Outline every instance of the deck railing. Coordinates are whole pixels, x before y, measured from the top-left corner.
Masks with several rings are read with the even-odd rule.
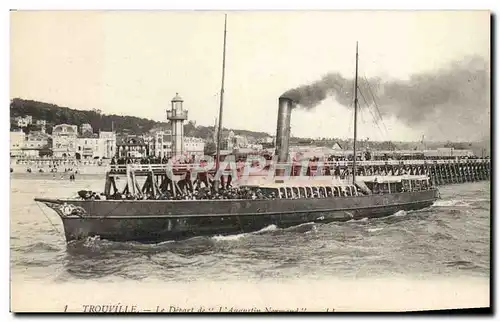
[[[448,164],[452,165],[457,164],[476,164],[489,163],[491,159],[460,159],[458,160],[401,160],[379,161],[360,161],[356,162],[358,167],[383,166],[409,166],[444,165]],[[174,164],[169,163],[165,164],[120,164],[110,165],[110,171],[113,173],[125,173],[127,170],[137,172],[146,172],[173,171],[177,171],[182,172],[197,169],[199,169],[205,165],[191,163],[187,164]],[[318,162],[311,161],[305,163],[311,166],[336,167],[351,167],[354,163],[351,161],[336,161]],[[281,163],[274,165],[280,168],[296,166],[300,166],[304,164],[300,162],[292,162],[288,163]],[[237,170],[249,165],[245,162],[236,162],[235,166]],[[215,170],[215,166],[208,168],[205,166],[209,173]]]

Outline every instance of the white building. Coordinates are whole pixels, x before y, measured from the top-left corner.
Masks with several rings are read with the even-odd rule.
[[[155,156],[162,157],[167,156],[167,157],[171,155],[172,151],[172,131],[170,130],[165,130],[167,131],[158,132],[156,133],[155,144]]]
[[[163,131],[155,131],[148,135],[143,137],[145,143],[148,147],[149,151],[149,155],[152,156],[161,158],[166,157],[171,157],[173,154],[173,139],[171,130],[165,130]],[[192,155],[203,154],[205,146],[204,140],[200,138],[190,137],[182,137],[182,150],[184,155]]]
[[[25,147],[28,148],[40,149],[45,148],[48,146],[49,142],[49,136],[46,134],[41,132],[33,131],[26,135]]]
[[[254,151],[259,151],[263,150],[263,145],[261,144],[255,143],[257,144],[248,144],[246,148],[250,149]]]
[[[144,137],[137,136],[133,135],[128,136],[124,137],[121,136],[117,138],[116,155],[119,158],[126,157],[141,158],[150,155],[149,150],[149,145],[145,142]]]
[[[144,138],[149,147],[149,155],[152,156],[163,158],[164,156],[169,157],[172,152],[172,130],[158,130],[153,132]]]
[[[16,117],[15,119],[17,122],[17,126],[21,128],[24,128],[31,124],[32,124],[33,118],[32,120],[32,116],[28,115],[29,116],[21,117]]]
[[[35,124],[40,127],[40,131],[43,133],[46,133],[46,120],[36,120],[36,123]]]
[[[116,133],[114,132],[104,131],[100,131],[99,134],[99,139],[101,140],[102,152],[102,157],[110,159],[114,157],[116,153]]]
[[[81,128],[81,134],[83,135],[87,133],[93,134],[91,133],[93,133],[93,129],[91,125],[87,123],[83,124],[82,124],[80,128]]]
[[[47,154],[49,146],[49,135],[43,132],[33,131],[26,135],[26,139],[24,143],[24,147],[22,149],[22,156],[28,156],[37,157],[41,156],[41,151],[44,150]]]
[[[20,156],[22,153],[22,148],[24,147],[25,139],[26,137],[24,132],[20,131],[15,131],[17,132],[10,132],[10,155],[13,156]]]
[[[274,143],[274,138],[269,136],[264,138],[263,138],[260,140],[258,140],[262,143],[265,143],[270,144]]]
[[[76,150],[75,155],[76,159],[92,159],[96,156],[101,152],[99,148],[100,147],[98,135],[96,134],[86,133],[77,137],[76,142]]]
[[[146,134],[142,136],[143,139],[145,144],[148,146],[149,156],[155,156],[155,135],[154,133],[152,134]]]
[[[238,135],[234,135],[233,138],[233,148],[245,148],[249,145],[248,140],[246,136]]]
[[[184,147],[183,149],[187,155],[203,155],[204,151],[205,143],[203,139],[194,137],[184,137],[183,139],[183,143]]]
[[[223,132],[222,134],[221,143],[221,150],[232,150],[235,146],[235,141],[234,139],[235,135],[233,131],[231,129],[227,134]]]
[[[87,132],[77,137],[76,142],[77,149],[76,147],[75,157],[78,159],[97,159],[107,158],[109,159],[115,156],[116,152],[116,134],[113,132],[102,131],[98,134],[92,134]]]
[[[77,139],[78,129],[76,125],[61,124],[54,126],[52,133],[53,142],[52,146],[53,156],[59,158],[74,158],[75,156],[77,145],[76,147]]]
[[[43,127],[47,126],[46,125],[46,120],[36,120],[36,125]]]

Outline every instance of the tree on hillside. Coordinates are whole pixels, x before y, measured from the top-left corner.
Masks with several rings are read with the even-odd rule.
[[[156,121],[138,117],[118,115],[113,114],[109,115],[104,114],[100,109],[84,110],[76,110],[47,103],[17,98],[13,98],[10,103],[11,128],[15,129],[17,125],[14,118],[20,116],[31,115],[34,120],[45,120],[47,123],[47,133],[51,133],[52,127],[56,125],[65,123],[80,126],[85,123],[90,124],[95,131],[101,130],[106,131],[127,132],[131,134],[144,134],[155,128],[171,129],[170,123]],[[202,126],[198,125],[193,121],[189,121],[184,127],[185,135],[197,137],[205,139],[212,136],[213,130],[213,126]],[[234,130],[235,134],[250,136],[257,138],[269,136],[266,133],[243,130]]]
[[[194,121],[189,121],[188,123],[184,124],[184,132],[185,136],[192,137],[196,137],[197,131],[197,129]]]
[[[207,142],[205,145],[204,150],[204,154],[207,155],[211,155],[215,153],[216,153],[216,144],[213,142]]]

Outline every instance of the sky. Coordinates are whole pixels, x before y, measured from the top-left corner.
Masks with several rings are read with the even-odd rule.
[[[11,13],[11,45],[10,96],[47,102],[82,110],[99,109],[106,114],[132,115],[166,122],[166,110],[177,92],[182,96],[190,119],[202,125],[213,125],[218,112],[221,82],[224,12],[112,11],[25,11]],[[338,73],[348,79],[353,79],[355,68],[355,45],[359,44],[359,76],[407,82],[415,75],[432,73],[472,57],[480,57],[490,64],[490,17],[488,11],[408,11],[404,12],[376,11],[310,11],[264,12],[228,12],[225,91],[223,123],[224,127],[268,132],[275,135],[279,95],[290,89],[314,82],[327,73]],[[384,114],[383,121],[376,124],[373,120],[374,107],[359,108],[358,135],[360,139],[407,141],[420,140],[423,134],[427,140],[465,140],[480,139],[489,132],[489,99],[484,98],[474,106],[467,105],[465,113],[440,114],[422,123],[405,122],[395,113]],[[291,116],[292,135],[304,137],[353,137],[353,110],[337,102],[334,97],[328,97],[312,110],[296,109]]]

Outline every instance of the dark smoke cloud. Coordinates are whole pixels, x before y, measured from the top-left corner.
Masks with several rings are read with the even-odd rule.
[[[304,85],[286,92],[282,96],[290,99],[299,104],[301,108],[311,109],[315,107],[328,97],[333,96],[340,104],[348,106],[353,102],[353,91],[354,87],[353,80],[346,79],[337,73],[331,73],[326,75],[320,80],[308,85]]]
[[[412,75],[408,80],[383,80],[379,78],[366,79],[358,77],[358,84],[361,94],[358,95],[359,105],[361,109],[367,105],[374,106],[376,101],[382,117],[394,116],[408,125],[425,133],[426,137],[440,140],[469,137],[471,141],[489,136],[490,122],[490,82],[489,63],[479,56],[468,57],[461,61],[454,62],[444,68],[431,72]],[[310,109],[314,108],[327,98],[332,97],[341,104],[345,106],[352,106],[354,84],[353,79],[347,79],[336,73],[330,73],[312,84],[304,85],[286,92],[282,95],[295,101],[300,108]]]

